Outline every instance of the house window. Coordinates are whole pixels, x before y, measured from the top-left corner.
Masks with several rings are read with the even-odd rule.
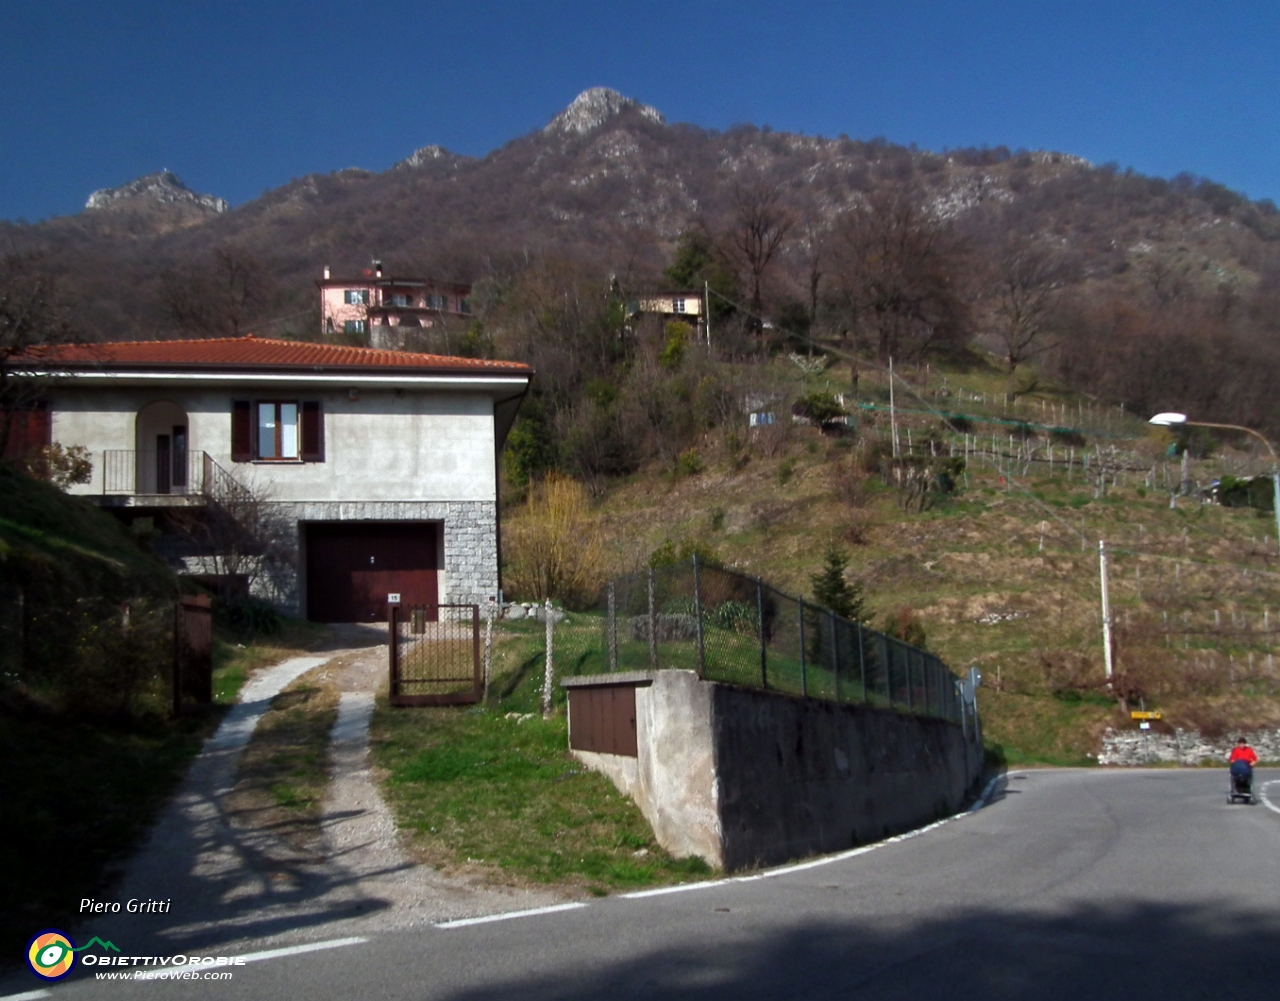
[[[410,296],[406,294],[394,294],[389,297],[391,306],[403,308],[407,308],[412,306],[412,301]]]
[[[686,300],[682,298],[673,299],[673,309],[676,314],[684,314],[686,311]]]
[[[471,313],[471,307],[468,299],[463,298],[459,300],[459,312],[468,315]]]
[[[236,400],[232,402],[231,457],[234,462],[248,462],[258,459],[270,461],[300,460],[309,463],[325,461],[325,436],[323,408],[320,401],[293,402]]]
[[[344,291],[344,302],[349,305],[367,305],[369,301],[369,292],[365,289],[350,289]]]
[[[267,460],[295,460],[299,458],[298,415],[300,406],[295,402],[259,402],[257,406],[257,458]]]
[[[362,334],[366,333],[366,320],[346,320],[344,323],[344,333],[349,334]]]
[[[445,309],[446,305],[445,297],[441,295],[431,294],[427,298],[429,308],[437,310],[441,310]]]

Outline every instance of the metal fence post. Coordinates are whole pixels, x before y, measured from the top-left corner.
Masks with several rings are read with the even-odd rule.
[[[701,601],[699,568],[697,555],[695,552],[692,559],[693,565],[695,612],[696,620],[696,632],[698,656],[698,673],[700,678],[705,677],[705,654],[702,605]]]
[[[654,569],[650,567],[648,571],[648,634],[651,669],[658,670],[656,624]]]
[[[768,691],[767,661],[767,650],[764,621],[763,600],[763,585],[762,578],[757,576],[757,609],[760,652],[760,673],[762,689]]]
[[[881,634],[878,640],[878,648],[883,655],[882,660],[884,667],[886,686],[886,695],[888,704],[891,708],[894,702],[893,695],[893,659],[889,639]]]
[[[617,641],[616,618],[615,587],[611,580],[608,585],[608,642],[609,668],[611,672],[617,672]]]
[[[390,689],[389,694],[394,699],[399,693],[399,668],[398,617],[399,606],[395,604],[388,604],[389,651],[389,685]]]
[[[798,601],[799,648],[802,697],[807,697],[807,678],[804,623],[804,602],[801,597]]]
[[[545,629],[545,656],[544,679],[542,698],[542,713],[545,718],[551,714],[553,666],[553,638],[554,634],[553,611],[551,600],[547,598],[544,603]]]
[[[856,624],[861,687],[861,701],[865,704],[867,699],[865,656],[865,652],[862,623],[858,622]]]
[[[836,618],[833,612],[828,611],[832,649],[832,663],[834,678],[834,693],[836,702],[840,703],[840,646]]]

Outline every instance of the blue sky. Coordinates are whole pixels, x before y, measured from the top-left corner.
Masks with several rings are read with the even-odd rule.
[[[927,148],[984,144],[1056,149],[1166,177],[1187,170],[1261,198],[1280,200],[1280,55],[1280,4],[1035,2],[733,3],[506,2],[258,3],[5,1],[0,8],[0,217],[33,220],[78,211],[89,192],[167,166],[194,188],[239,204],[297,176],[355,166],[381,170],[428,142],[477,156],[540,126],[587,86],[608,85],[659,108],[670,119],[718,129],[745,122],[812,134],[886,138]]]

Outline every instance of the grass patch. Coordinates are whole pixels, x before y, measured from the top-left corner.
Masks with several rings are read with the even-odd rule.
[[[213,674],[215,703],[234,704],[243,684],[254,671],[303,653],[316,650],[328,641],[331,634],[327,626],[295,619],[282,618],[280,630],[274,635],[257,637],[244,635],[220,628],[215,628],[213,648]]]
[[[1097,762],[1089,756],[1099,746],[1101,733],[1109,725],[1122,724],[1114,700],[1087,696],[1079,698],[1042,697],[1012,693],[983,690],[980,695],[980,711],[985,721],[984,734],[1000,743],[1005,761],[1010,765],[1091,766]]]
[[[305,850],[314,848],[320,837],[318,822],[329,776],[328,761],[329,736],[337,715],[339,692],[335,685],[321,681],[313,670],[275,696],[268,711],[263,715],[240,761],[236,783],[230,799],[230,810],[237,823],[271,830],[294,846]]]
[[[440,867],[480,866],[503,881],[570,885],[598,895],[617,889],[683,881],[710,873],[702,859],[675,860],[656,844],[648,824],[632,801],[621,795],[605,777],[588,771],[568,754],[566,720],[559,712],[548,719],[515,711],[527,704],[532,686],[526,681],[516,684],[512,698],[496,707],[393,709],[381,700],[373,718],[372,744],[375,761],[385,777],[383,789],[402,829],[411,833],[414,846],[425,860]]]
[[[5,823],[0,824],[0,957],[17,958],[33,933],[46,927],[66,927],[75,922],[80,898],[107,893],[118,866],[138,842],[192,759],[222,717],[220,712],[173,721],[147,717],[113,725],[71,720],[24,705],[0,705],[0,753],[6,765],[0,772],[0,803],[4,804]]]

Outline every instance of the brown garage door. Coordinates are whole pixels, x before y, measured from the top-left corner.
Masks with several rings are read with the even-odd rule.
[[[387,620],[387,594],[400,593],[402,605],[434,605],[438,601],[437,588],[438,555],[436,522],[403,523],[311,523],[306,526],[308,619],[321,622],[367,622]]]

